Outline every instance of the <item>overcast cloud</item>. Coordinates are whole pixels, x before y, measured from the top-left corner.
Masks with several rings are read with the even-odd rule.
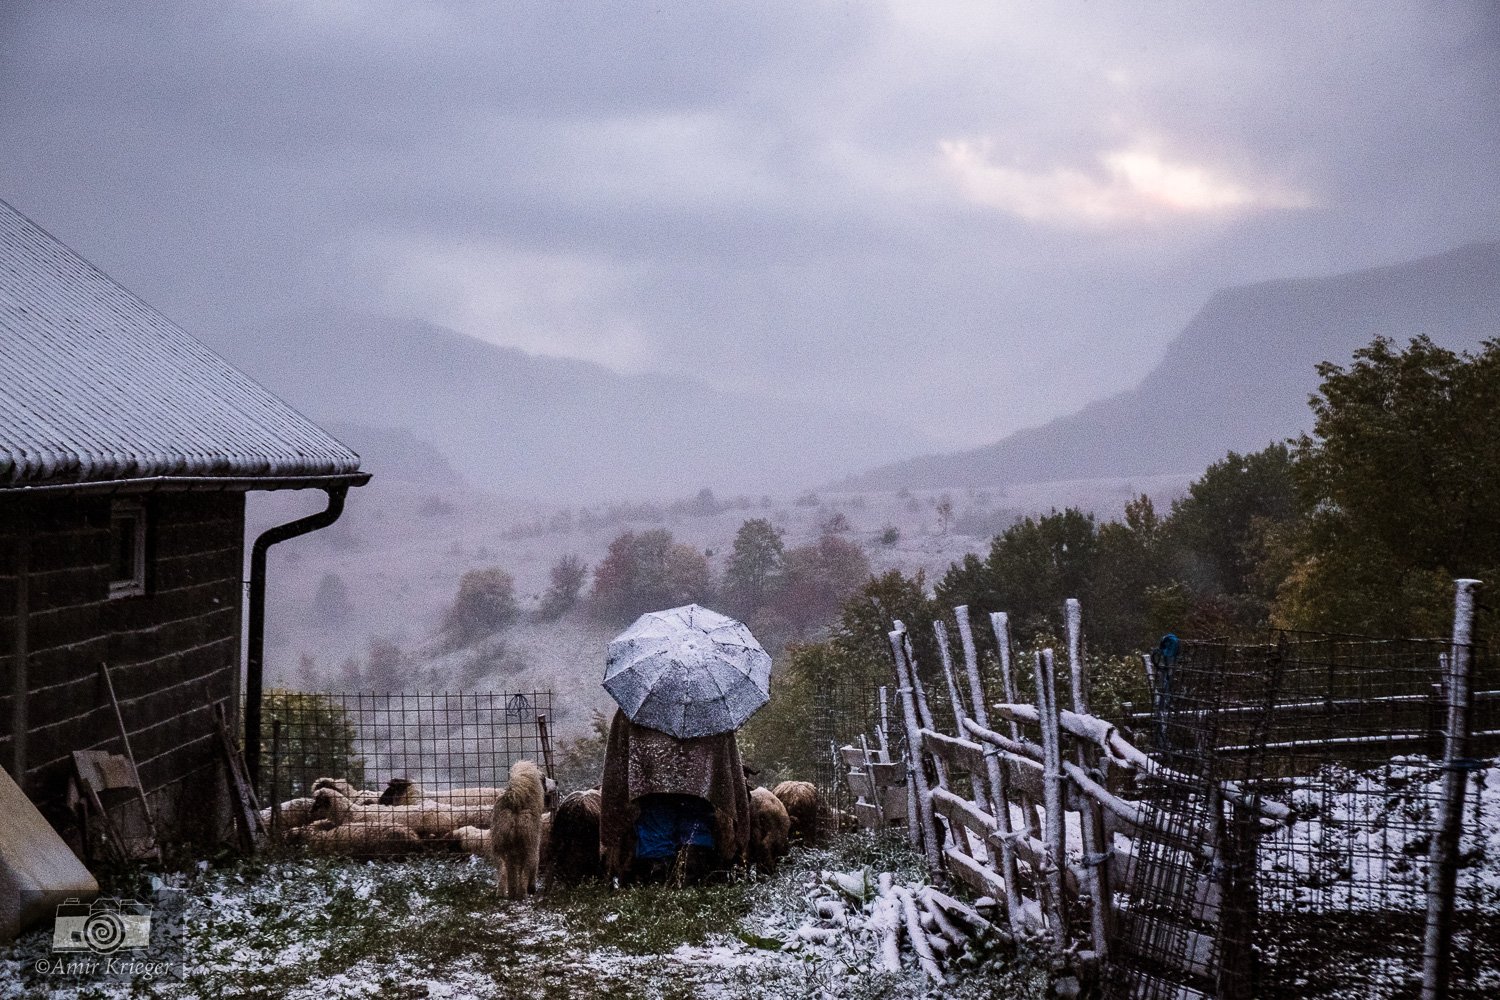
[[[889,4],[849,3],[213,3],[0,5],[0,194],[191,330],[240,328],[267,314],[325,306],[420,317],[502,344],[639,371],[683,372],[779,396],[811,395],[900,417],[949,447],[984,443],[1135,383],[1214,288],[1258,279],[1328,273],[1399,261],[1500,235],[1500,6],[1490,2]]]

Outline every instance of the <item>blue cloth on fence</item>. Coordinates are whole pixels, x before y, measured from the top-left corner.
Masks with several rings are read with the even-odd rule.
[[[641,810],[635,825],[636,837],[636,858],[644,860],[673,859],[681,847],[690,845],[715,848],[713,808],[707,800],[686,795],[645,795],[636,800]]]

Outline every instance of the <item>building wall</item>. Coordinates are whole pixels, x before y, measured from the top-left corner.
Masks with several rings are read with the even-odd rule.
[[[107,663],[143,784],[154,805],[163,842],[213,839],[223,809],[211,706],[221,702],[233,720],[239,666],[244,514],[242,493],[159,493],[140,496],[146,512],[146,594],[110,598],[112,498],[66,496],[0,497],[0,762],[14,771],[16,741],[14,729],[17,677],[25,676],[24,772],[17,781],[55,823],[65,822],[64,796],[73,750],[96,749],[121,752],[116,723],[97,666]],[[16,648],[26,649],[23,676]],[[17,605],[24,603],[24,628]]]

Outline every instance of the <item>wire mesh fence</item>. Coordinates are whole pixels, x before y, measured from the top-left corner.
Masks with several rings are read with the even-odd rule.
[[[1139,781],[1138,794],[1144,820],[1133,832],[1121,887],[1125,900],[1119,910],[1109,994],[1146,1000],[1199,995],[1235,1000],[1259,995],[1255,991],[1255,930],[1258,901],[1256,843],[1265,825],[1250,784],[1258,775],[1282,663],[1275,651],[1232,650],[1221,645],[1203,645],[1170,660],[1157,659],[1155,671],[1156,700],[1150,718],[1150,742],[1159,768]]]
[[[552,749],[547,724],[552,708],[551,692],[346,693],[270,691],[263,702],[265,733],[258,796],[267,806],[262,814],[279,838],[343,853],[384,853],[417,847],[470,848],[489,823],[489,813],[515,762],[528,758],[546,775],[552,771]]]
[[[1363,997],[1416,996],[1420,991],[1434,839],[1445,793],[1445,744],[1451,688],[1450,643],[1436,641],[1367,639],[1289,634],[1282,638],[1283,678],[1267,742],[1260,792],[1294,807],[1298,822],[1261,840],[1259,944],[1266,958],[1262,993],[1269,997]],[[1454,905],[1458,916],[1453,939],[1443,943],[1455,961],[1450,996],[1489,997],[1500,991],[1500,858],[1487,856],[1486,845],[1496,844],[1500,812],[1490,784],[1500,773],[1473,758]],[[1475,649],[1471,674],[1483,698],[1475,702],[1472,731],[1493,730],[1498,682],[1490,656]]]
[[[808,735],[809,756],[814,763],[812,780],[824,802],[828,803],[842,815],[851,814],[854,798],[844,778],[845,769],[837,753],[837,747],[858,744],[862,734],[875,734],[881,727],[880,688],[869,676],[857,673],[830,677],[816,689],[814,700],[813,724]]]
[[[1447,896],[1454,913],[1451,934],[1436,944],[1451,961],[1450,997],[1500,995],[1500,836],[1494,755],[1500,734],[1500,679],[1486,650],[1473,648],[1469,755],[1450,763],[1445,745],[1454,690],[1448,642],[1310,635],[1287,632],[1264,644],[1184,643],[1174,662],[1157,661],[1153,712],[1136,718],[1151,729],[1157,752],[1178,780],[1158,780],[1143,791],[1146,807],[1167,822],[1213,829],[1220,847],[1211,862],[1166,842],[1141,844],[1130,890],[1139,900],[1128,930],[1144,940],[1143,954],[1169,968],[1191,968],[1194,950],[1209,942],[1202,980],[1185,985],[1210,996],[1375,998],[1421,995],[1425,928],[1433,897],[1432,858],[1449,775],[1458,767],[1466,792],[1458,842],[1456,888]],[[1226,787],[1292,807],[1296,822],[1265,828],[1244,822],[1222,793]],[[1194,878],[1212,874],[1221,906],[1210,921],[1183,921],[1184,900],[1194,898]],[[1162,991],[1138,990],[1136,996],[1176,995],[1164,984]]]

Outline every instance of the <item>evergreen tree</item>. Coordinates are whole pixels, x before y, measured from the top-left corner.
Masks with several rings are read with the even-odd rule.
[[[744,522],[737,532],[725,570],[724,589],[733,611],[743,617],[748,617],[769,602],[774,590],[779,583],[785,555],[782,534],[768,519],[756,518]]]

